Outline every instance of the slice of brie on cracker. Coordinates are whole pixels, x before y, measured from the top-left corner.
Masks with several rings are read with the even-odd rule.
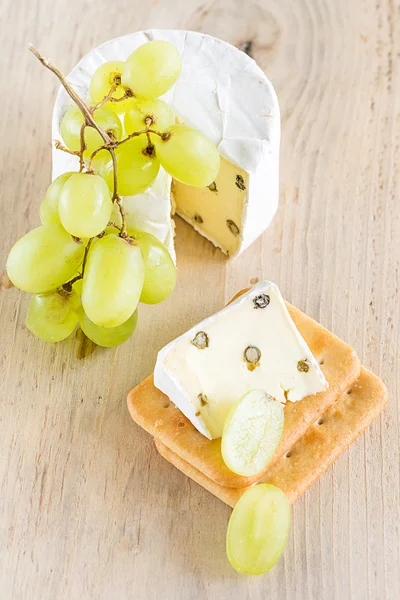
[[[231,408],[244,394],[255,389],[261,389],[281,403],[294,402],[327,389],[328,384],[317,362],[292,320],[277,286],[264,280],[218,313],[206,319],[166,346],[159,352],[154,374],[154,385],[167,395],[201,433],[212,440],[221,436],[224,423]]]
[[[240,254],[268,227],[277,209],[278,200],[280,121],[278,101],[272,85],[253,59],[230,44],[199,32],[166,30],[146,30],[111,40],[94,49],[79,62],[66,78],[84,100],[89,101],[89,88],[91,77],[100,65],[111,60],[124,60],[138,47],[151,40],[167,40],[176,46],[182,57],[182,72],[175,86],[163,97],[175,111],[177,119],[201,131],[217,145],[221,158],[221,169],[215,181],[207,188],[195,188],[176,182],[161,168],[155,182],[143,193],[123,199],[128,225],[155,235],[168,249],[174,260],[175,256],[173,237],[174,227],[172,218],[171,193],[178,214],[193,226],[197,231],[230,256]],[[60,88],[53,112],[52,139],[61,141],[60,122],[71,102],[65,90]],[[78,158],[53,148],[53,179],[64,172],[79,169]]]

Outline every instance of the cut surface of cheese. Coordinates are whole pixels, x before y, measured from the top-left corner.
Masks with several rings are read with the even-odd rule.
[[[226,419],[233,405],[246,393],[258,388],[282,403],[299,401],[305,397],[326,390],[328,385],[317,362],[292,321],[280,292],[275,284],[266,281],[260,283],[221,311],[206,319],[172,342],[159,352],[154,374],[154,385],[166,394],[202,434],[211,439],[220,437]]]
[[[155,39],[168,40],[177,47],[182,56],[182,73],[176,84],[163,98],[170,103],[180,121],[200,130],[216,144],[223,160],[220,174],[215,181],[218,192],[185,186],[174,181],[174,194],[178,213],[200,233],[230,256],[239,254],[253,242],[268,226],[276,211],[278,203],[280,122],[278,102],[273,87],[262,71],[250,57],[230,44],[198,32],[170,30],[150,30],[138,32],[109,41],[94,49],[80,61],[66,78],[84,100],[89,101],[89,86],[92,75],[102,63],[112,60],[125,60],[138,46]],[[165,244],[174,260],[174,228],[171,212],[171,177],[161,168],[155,183],[142,194],[124,198],[128,225],[153,234]],[[62,87],[58,93],[53,113],[52,138],[61,141],[60,122],[72,101]],[[53,148],[53,179],[64,172],[78,169],[78,158]],[[204,221],[196,220],[196,214]]]
[[[219,173],[214,182],[206,188],[197,188],[186,186],[177,181],[173,181],[172,192],[178,214],[215,245],[219,247],[230,256],[236,253],[240,245],[243,222],[243,212],[247,197],[248,177],[245,171],[222,158]]]

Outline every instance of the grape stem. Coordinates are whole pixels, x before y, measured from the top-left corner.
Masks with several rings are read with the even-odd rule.
[[[146,129],[129,134],[127,137],[122,140],[117,142],[118,146],[134,138],[145,134],[147,135],[151,133],[160,137],[163,139],[168,139],[166,138],[165,137],[166,133],[159,132],[155,130],[148,128],[146,128]]]
[[[95,110],[99,109],[100,108],[107,102],[112,100],[112,95],[117,89],[119,84],[116,82],[111,88],[107,95],[97,104],[89,109],[93,115]]]
[[[99,108],[109,101],[115,103],[134,97],[133,93],[130,89],[126,89],[125,93],[119,98],[113,97],[113,93],[118,89],[119,85],[121,85],[121,81],[120,77],[114,77],[114,83],[107,95],[96,105],[90,108],[90,110],[92,113]]]
[[[107,132],[102,129],[95,121],[91,110],[79,96],[68,82],[62,72],[50,61],[43,57],[37,49],[31,44],[28,45],[29,49],[41,63],[45,67],[55,74],[66,91],[71,98],[79,108],[84,118],[84,123],[81,129],[81,149],[79,154],[80,164],[80,171],[83,171],[84,165],[83,153],[86,148],[84,137],[84,130],[86,126],[93,127],[99,133],[103,140],[105,149],[110,153],[113,163],[114,179],[113,194],[112,199],[118,206],[120,211],[122,224],[120,233],[121,237],[127,237],[127,233],[125,219],[125,213],[118,192],[117,167],[115,152],[115,148],[117,144],[110,136]]]
[[[65,90],[81,111],[85,120],[85,124],[90,126],[96,129],[104,140],[105,144],[111,144],[112,142],[108,134],[101,128],[97,125],[89,108],[85,103],[78,95],[68,82],[62,72],[50,61],[43,57],[37,49],[31,44],[29,44],[29,49],[41,63],[44,66],[56,75]]]
[[[81,277],[83,277],[87,260],[89,250],[91,245],[94,238],[89,238],[88,242],[86,246],[83,260],[82,264],[82,268]]]
[[[119,98],[117,98],[111,97],[110,100],[111,102],[116,103],[120,102],[129,98],[131,98],[135,97],[135,96],[132,91],[133,90],[127,89],[126,90],[124,94],[124,95]]]
[[[72,155],[79,156],[80,156],[81,151],[73,151],[64,146],[59,140],[55,140],[55,148],[62,151]]]
[[[118,225],[113,221],[109,221],[107,225],[107,226],[111,227],[115,227],[116,228],[120,231],[120,226]]]
[[[94,238],[89,238],[88,242],[85,249],[82,265],[82,269],[80,274],[75,277],[62,285],[62,289],[70,293],[72,290],[72,285],[77,281],[83,278],[86,264],[89,250],[91,245]]]
[[[106,146],[102,146],[94,150],[89,159],[88,164],[87,172],[89,173],[93,173],[93,171],[92,164],[93,160],[98,153],[103,150],[107,150]]]
[[[81,127],[80,132],[80,149],[79,154],[80,172],[83,172],[84,168],[84,153],[86,149],[85,135],[85,131],[86,123],[84,122]]]

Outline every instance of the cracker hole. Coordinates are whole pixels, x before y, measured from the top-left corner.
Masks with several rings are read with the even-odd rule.
[[[169,408],[170,404],[170,401],[168,400],[166,401],[165,402],[163,406],[165,408]]]
[[[346,391],[346,395],[347,393],[348,395],[352,394],[352,388],[350,388]]]
[[[324,419],[322,418],[321,418],[317,420],[317,424],[320,425],[322,425],[324,423]]]
[[[324,365],[324,361],[325,363],[324,359],[321,359],[319,362],[319,363],[321,366]]]
[[[286,453],[285,456],[286,458],[290,458],[292,455],[292,451],[290,451]]]
[[[185,423],[183,422],[179,422],[178,425],[179,428],[181,428],[185,426]]]

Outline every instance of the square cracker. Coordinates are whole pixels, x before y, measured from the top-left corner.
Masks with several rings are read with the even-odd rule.
[[[280,458],[257,483],[271,483],[283,490],[292,504],[306,491],[367,427],[383,409],[387,401],[387,391],[382,381],[363,367],[359,378],[317,421],[308,428],[306,432],[293,446],[290,451]],[[159,452],[165,459],[227,504],[233,507],[247,488],[230,488],[219,485],[173,452],[158,439],[154,441]]]
[[[257,480],[259,476],[245,477],[232,473],[223,462],[220,449],[221,439],[210,440],[203,436],[163,393],[155,387],[152,374],[129,393],[127,401],[129,410],[134,421],[155,437],[177,455],[203,473],[207,477],[221,486],[237,488],[248,486]],[[301,401],[294,403],[288,402],[285,408],[285,424],[281,443],[272,460],[265,470],[270,469],[274,463],[290,449],[293,445],[306,431],[310,425],[316,421],[359,376],[361,364],[354,350],[336,336],[299,310],[288,304],[288,309],[296,325],[316,359],[320,362],[322,370],[329,384],[328,390],[305,398]]]

